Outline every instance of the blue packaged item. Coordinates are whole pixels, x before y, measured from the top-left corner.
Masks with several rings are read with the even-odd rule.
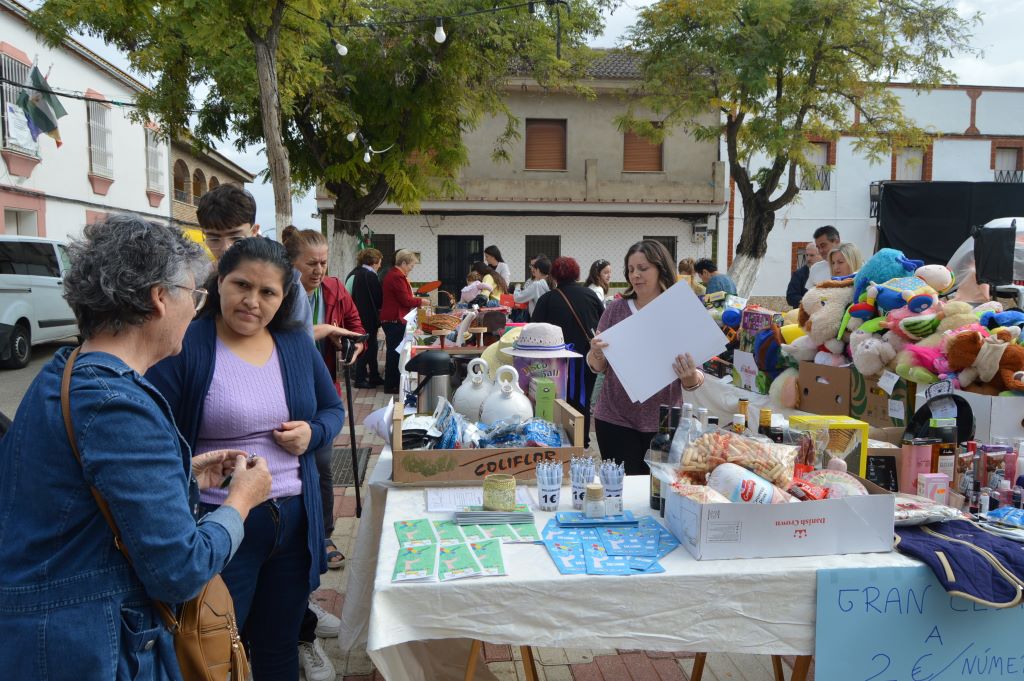
[[[535,447],[561,447],[561,437],[553,424],[543,419],[534,418],[526,421],[522,427],[522,435],[526,441],[526,446]]]
[[[1015,527],[1024,527],[1024,509],[1019,509],[1009,506],[1002,506],[987,513],[987,518],[992,521]]]

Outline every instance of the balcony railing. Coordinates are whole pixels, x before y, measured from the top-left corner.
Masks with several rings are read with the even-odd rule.
[[[831,169],[827,166],[816,166],[814,172],[810,173],[801,173],[800,186],[800,190],[819,191],[830,191],[830,181]]]
[[[1004,183],[1020,183],[1024,182],[1024,170],[994,170],[994,181]]]
[[[174,189],[174,200],[185,203],[191,203],[191,193],[185,190]]]

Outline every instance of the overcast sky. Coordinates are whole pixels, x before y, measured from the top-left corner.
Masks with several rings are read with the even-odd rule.
[[[965,56],[950,61],[947,66],[957,74],[959,83],[974,85],[1024,86],[1024,54],[1020,48],[1020,34],[1024,24],[1024,0],[957,0],[957,8],[964,16],[981,11],[983,23],[975,28],[973,44],[983,52],[982,57]],[[626,0],[616,11],[606,16],[606,29],[604,34],[591,43],[600,47],[614,47],[620,43],[623,33],[635,20],[638,9],[653,4],[655,0]],[[243,152],[237,152],[231,144],[220,144],[218,150],[251,172],[258,172],[266,166],[266,160],[260,148],[253,147]],[[250,186],[259,207],[258,220],[265,230],[274,226],[273,193],[269,184],[262,184],[258,180]],[[319,222],[313,215],[317,209],[311,191],[306,197],[296,197],[293,208],[293,222],[301,228],[319,228]],[[83,42],[103,56],[122,67],[127,67],[126,61],[113,50],[94,39],[82,38]],[[53,82],[54,87],[60,88],[59,82]],[[34,6],[41,4],[41,0],[35,0]]]

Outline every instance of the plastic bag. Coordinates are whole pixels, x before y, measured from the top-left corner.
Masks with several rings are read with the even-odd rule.
[[[560,435],[554,424],[543,419],[537,418],[532,418],[524,422],[521,427],[521,432],[526,441],[528,447],[560,447],[562,442]]]
[[[970,517],[958,510],[944,505],[939,504],[928,498],[907,494],[896,494],[895,505],[895,526],[901,526],[918,525],[956,519],[970,519]]]
[[[700,504],[713,503],[731,503],[729,499],[714,489],[705,485],[697,485],[687,484],[677,481],[671,485],[671,489],[676,493],[684,497],[690,498]]]
[[[860,481],[849,473],[824,468],[802,476],[802,479],[811,484],[828,490],[828,498],[832,499],[856,496],[863,496],[868,495],[868,491]]]
[[[485,430],[484,434],[480,439],[480,448],[501,448],[526,447],[526,440],[520,432],[522,420],[518,415],[511,418],[495,421]]]
[[[715,431],[703,435],[690,444],[683,453],[682,459],[678,467],[678,473],[690,473],[705,474],[711,472],[724,463],[731,463],[741,466],[780,487],[787,488],[791,485],[794,473],[794,465],[798,451],[796,446],[781,444],[776,444],[765,438],[754,438],[726,431]]]
[[[794,498],[762,477],[741,466],[731,463],[722,463],[715,468],[708,477],[708,486],[723,495],[731,502],[769,504],[788,503],[795,500]]]

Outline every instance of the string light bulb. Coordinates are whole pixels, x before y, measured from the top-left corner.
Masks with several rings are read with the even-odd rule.
[[[436,17],[435,22],[436,29],[433,35],[434,40],[438,43],[444,43],[447,37],[443,26],[443,21],[441,17]]]
[[[371,159],[371,155],[369,151],[368,151],[364,153],[363,159],[364,163],[370,163]]]
[[[338,54],[343,57],[348,54],[348,49],[346,46],[335,39],[332,38],[332,42]]]
[[[355,142],[355,141],[357,137],[357,133],[358,132],[355,131],[351,132],[346,135],[346,139],[350,142]]]

